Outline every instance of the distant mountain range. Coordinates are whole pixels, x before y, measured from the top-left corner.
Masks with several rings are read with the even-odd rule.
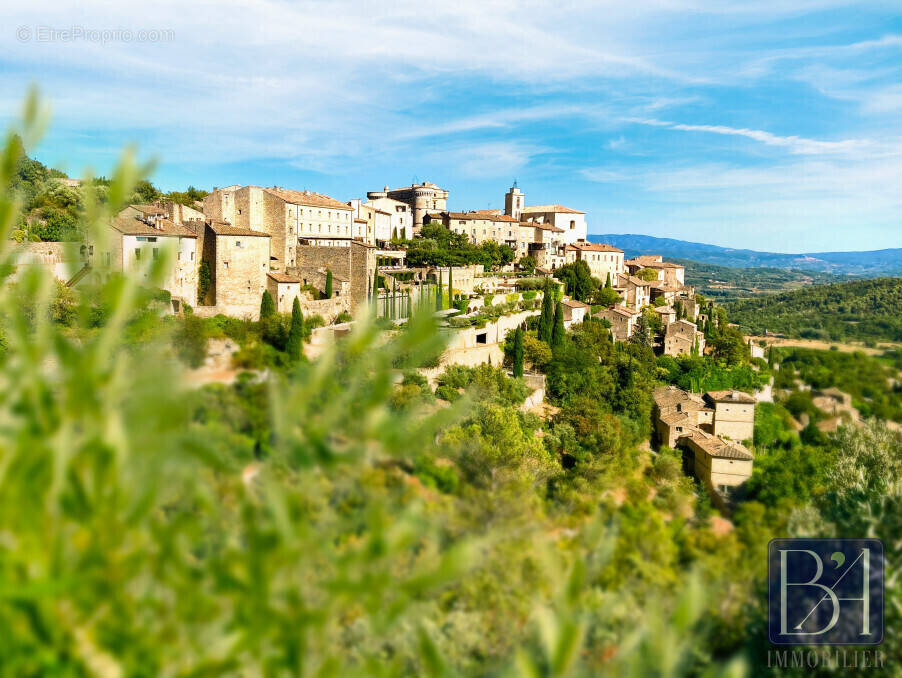
[[[605,242],[624,250],[627,258],[642,254],[660,254],[667,259],[686,259],[723,266],[746,268],[766,267],[824,272],[835,274],[868,277],[884,275],[902,275],[902,248],[854,252],[822,252],[795,254],[788,254],[728,248],[707,244],[635,234],[591,234],[587,237],[593,242]]]

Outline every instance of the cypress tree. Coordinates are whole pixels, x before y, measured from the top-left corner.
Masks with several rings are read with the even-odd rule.
[[[265,320],[275,315],[276,310],[273,299],[268,290],[264,290],[261,301],[260,312],[260,321]]]
[[[391,318],[394,319],[396,318],[396,306],[397,284],[396,280],[393,276],[392,281],[392,289],[391,312]]]
[[[436,295],[435,302],[435,309],[440,312],[443,308],[443,296],[441,274],[439,270],[438,275],[438,279]]]
[[[452,277],[453,265],[449,265],[448,289],[449,305],[449,309],[453,304],[453,282]]]
[[[524,340],[522,328],[518,327],[515,331],[514,340],[513,374],[514,377],[522,377],[524,372]]]
[[[304,323],[299,301],[295,296],[292,309],[292,315],[289,333],[286,347],[286,351],[289,355],[290,359],[295,360],[300,357],[303,340],[304,327]]]
[[[330,269],[327,269],[326,275],[325,288],[325,296],[327,299],[331,299],[333,295],[333,275]]]
[[[612,288],[612,284],[611,275],[609,271],[606,278],[605,289],[610,289]]]
[[[542,309],[538,327],[538,338],[546,343],[551,344],[553,330],[554,316],[551,286],[550,282],[546,281],[545,287],[543,295]]]
[[[397,240],[398,238],[398,232],[397,227],[394,227],[393,232],[392,240]]]
[[[551,345],[555,347],[563,344],[566,331],[564,325],[562,306],[562,302],[558,301],[555,308]]]

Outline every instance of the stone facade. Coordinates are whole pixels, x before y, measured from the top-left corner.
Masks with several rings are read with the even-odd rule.
[[[609,275],[613,285],[619,275],[625,272],[623,251],[610,245],[601,243],[574,243],[567,246],[567,253],[573,255],[573,260],[586,262],[593,276],[604,283]]]
[[[737,441],[750,440],[754,437],[754,418],[755,400],[752,396],[736,390],[728,390],[726,391],[714,391],[706,393],[705,397],[714,409],[714,427],[712,432],[716,435]]]
[[[582,323],[586,315],[590,309],[590,306],[580,301],[567,299],[561,302],[562,306],[563,317],[565,328],[569,329],[573,325]]]
[[[299,245],[297,251],[297,266],[288,272],[301,279],[302,284],[314,284],[313,280],[318,280],[330,269],[333,274],[333,279],[338,278],[343,281],[347,281],[347,293],[350,297],[351,308],[355,309],[362,303],[366,303],[370,298],[376,267],[376,247],[357,241],[350,241],[348,246],[307,246]]]
[[[586,241],[587,235],[587,226],[584,212],[556,204],[524,207],[521,211],[520,221],[535,221],[551,225],[562,229],[562,241],[567,244],[573,244]]]
[[[421,182],[423,183],[395,189],[389,189],[387,185],[382,191],[374,191],[367,194],[368,200],[376,200],[387,197],[407,204],[412,212],[414,232],[418,232],[423,225],[427,213],[445,211],[447,207],[448,191],[441,188],[431,182]]]
[[[613,340],[623,342],[629,340],[635,329],[635,323],[639,316],[639,312],[632,310],[621,305],[617,305],[609,308],[603,309],[596,313],[595,317],[601,318],[607,320],[611,326],[611,332]]]
[[[270,259],[270,236],[250,229],[244,229],[220,223],[207,224],[203,242],[203,257],[211,271],[211,289],[207,296],[205,305],[215,307],[207,310],[212,314],[221,313],[229,316],[258,320],[263,291],[267,288],[267,277]]]
[[[691,355],[694,350],[700,355],[704,354],[705,344],[704,333],[698,330],[696,325],[686,320],[678,320],[667,325],[664,340],[664,354],[672,356]]]

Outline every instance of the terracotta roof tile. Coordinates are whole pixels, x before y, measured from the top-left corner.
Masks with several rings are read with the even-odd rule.
[[[347,204],[325,195],[307,191],[298,191],[289,189],[275,188],[264,188],[265,191],[289,203],[308,206],[352,211],[352,208]]]

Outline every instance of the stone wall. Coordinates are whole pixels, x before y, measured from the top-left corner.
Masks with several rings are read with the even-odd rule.
[[[370,295],[370,289],[376,268],[376,247],[353,241],[347,246],[309,246],[299,245],[296,251],[297,267],[288,272],[319,288],[318,281],[322,281],[323,288],[325,283],[325,272],[331,269],[334,278],[346,281],[351,306],[354,310],[362,303],[366,303]]]
[[[211,269],[213,291],[211,299],[216,310],[212,315],[219,313],[240,318],[258,319],[262,294],[266,287],[267,273],[269,269],[269,238],[264,236],[234,235],[213,235],[209,228],[205,237],[203,258],[208,261]]]
[[[75,243],[47,242],[26,242],[15,245],[13,258],[17,276],[19,272],[18,268],[25,266],[38,266],[44,268],[58,280],[65,282],[82,266],[77,257],[79,245]],[[69,249],[74,251],[67,252],[67,244]]]

